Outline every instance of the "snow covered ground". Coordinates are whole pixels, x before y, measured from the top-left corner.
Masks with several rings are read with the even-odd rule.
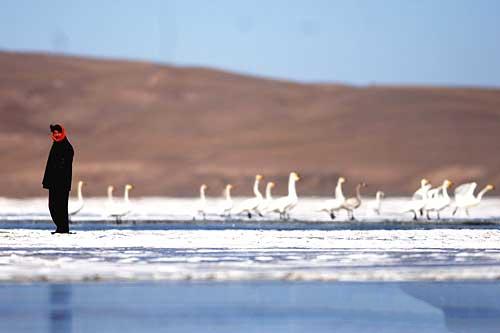
[[[135,225],[114,225],[105,214],[103,199],[90,199],[78,217],[74,218],[76,235],[51,235],[49,231],[53,230],[44,199],[23,200],[0,199],[0,282],[39,281],[70,281],[103,280],[107,281],[164,280],[265,280],[338,281],[423,281],[446,280],[500,280],[500,199],[487,199],[481,206],[471,211],[471,218],[451,218],[447,213],[445,221],[412,223],[410,214],[397,213],[407,200],[403,198],[389,200],[384,204],[382,216],[377,217],[361,209],[358,215],[360,222],[348,222],[343,214],[338,222],[332,223],[327,215],[315,211],[323,199],[303,199],[292,215],[292,220],[283,224],[276,224],[277,217],[260,218],[253,229],[247,217],[226,221],[214,214],[209,217],[212,228],[203,228],[205,221],[192,222],[196,199],[147,198],[133,200],[133,213],[123,221],[135,221]],[[319,224],[328,226],[342,224],[342,228],[316,228]],[[371,228],[363,228],[367,224],[376,226]],[[150,221],[158,222],[152,227]],[[171,226],[177,220],[176,228]]]
[[[51,235],[47,230],[17,229],[2,229],[0,233],[0,281],[37,281],[126,280],[309,280],[380,281],[492,279],[500,279],[500,230],[487,229],[381,230],[273,230],[130,230],[116,229],[80,231],[72,235]]]

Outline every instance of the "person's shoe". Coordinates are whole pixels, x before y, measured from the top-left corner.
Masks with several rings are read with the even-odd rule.
[[[57,230],[50,233],[54,234],[70,234],[69,230]]]

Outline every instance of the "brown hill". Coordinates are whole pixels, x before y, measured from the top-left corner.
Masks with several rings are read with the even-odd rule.
[[[136,195],[196,196],[199,184],[206,181],[211,195],[220,195],[224,182],[235,183],[234,195],[250,195],[254,173],[263,173],[267,179],[278,181],[277,193],[285,193],[288,171],[297,170],[303,177],[298,187],[299,195],[330,195],[338,175],[345,175],[351,186],[362,180],[368,182],[370,193],[381,187],[390,195],[410,194],[424,175],[436,183],[447,177],[457,182],[475,179],[482,185],[487,182],[500,183],[500,90],[486,89],[413,87],[357,87],[338,85],[292,83],[239,75],[201,68],[181,68],[148,63],[89,59],[49,55],[10,53],[2,52],[0,59],[0,196],[44,196],[41,180],[49,148],[48,124],[59,121],[67,127],[70,140],[75,148],[74,180],[84,179],[90,182],[86,192],[91,195],[104,195],[107,184],[136,183]]]

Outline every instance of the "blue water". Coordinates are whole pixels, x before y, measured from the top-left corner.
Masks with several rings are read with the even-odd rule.
[[[218,333],[231,332],[389,332],[421,333],[426,332],[500,332],[500,282],[412,282],[396,283],[244,282],[223,283],[213,282],[177,282],[172,283],[101,283],[55,284],[44,283],[30,284],[0,284],[0,332],[123,332],[214,332]]]
[[[238,220],[216,221],[148,221],[142,220],[137,222],[131,221],[120,223],[114,223],[99,221],[83,221],[75,222],[70,224],[70,229],[75,231],[82,230],[100,230],[113,229],[136,230],[249,230],[421,230],[444,229],[500,229],[500,222],[496,220],[472,221],[439,222],[425,221],[407,221],[399,222],[391,221],[369,222],[317,222],[295,221],[246,221]],[[52,223],[37,221],[14,221],[2,220],[0,217],[0,229],[16,229],[20,228],[27,229],[50,230],[55,229],[55,225]]]

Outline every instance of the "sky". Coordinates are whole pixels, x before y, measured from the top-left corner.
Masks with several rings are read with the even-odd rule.
[[[500,87],[500,1],[492,0],[296,0],[255,0],[251,1],[219,0],[108,0],[69,1],[65,0],[2,0],[0,15],[0,50],[50,52],[87,56],[139,60],[185,66],[203,66],[259,76],[305,82],[327,82],[360,85],[386,84]]]

